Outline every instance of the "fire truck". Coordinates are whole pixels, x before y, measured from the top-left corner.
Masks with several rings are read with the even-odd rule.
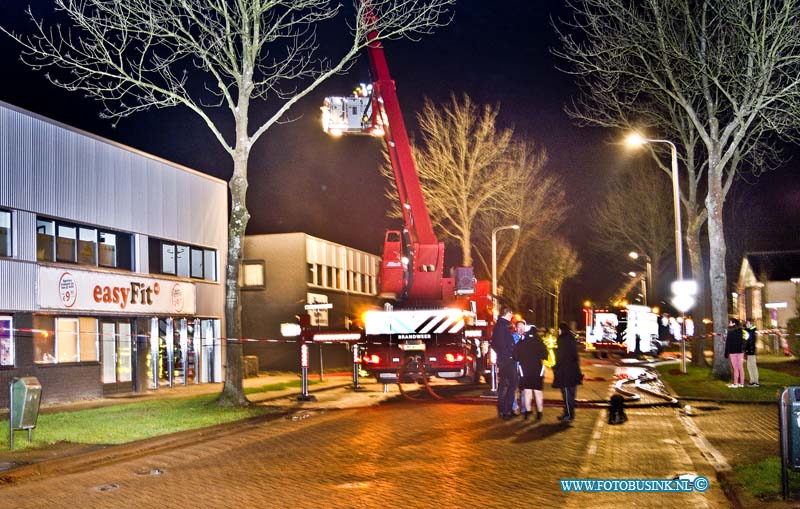
[[[385,303],[383,308],[367,312],[364,318],[366,347],[361,360],[363,368],[380,382],[416,381],[429,376],[466,381],[477,381],[485,366],[488,336],[493,320],[489,281],[476,281],[472,267],[456,267],[444,274],[444,244],[437,239],[424,199],[395,87],[389,71],[382,44],[374,32],[368,35],[368,51],[372,82],[358,87],[353,96],[327,97],[322,108],[323,129],[332,136],[356,134],[383,138],[391,163],[404,221],[404,229],[385,232],[379,279],[380,297]]]
[[[662,350],[662,345],[658,338],[658,317],[650,307],[629,304],[623,307],[614,307],[606,309],[584,308],[584,313],[586,321],[586,340],[587,350],[594,350],[596,357],[615,353],[620,354],[631,354],[638,353],[658,356]]]

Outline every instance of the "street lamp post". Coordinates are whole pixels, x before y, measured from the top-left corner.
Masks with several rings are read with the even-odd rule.
[[[664,143],[670,145],[671,155],[671,166],[673,193],[675,232],[675,248],[676,260],[677,282],[673,286],[685,291],[686,287],[683,285],[682,254],[682,232],[681,227],[680,204],[677,153],[677,149],[674,143],[668,140],[652,139],[647,139],[642,137],[636,133],[632,133],[626,140],[627,145],[638,146],[647,143]],[[693,295],[681,295],[682,302],[680,306],[681,317],[693,304],[693,300],[690,302],[682,299],[690,298],[693,299]],[[682,351],[681,362],[682,368],[682,373],[687,374],[686,361],[685,338],[681,337]],[[692,291],[697,291],[695,287]],[[680,328],[683,329],[683,323]]]
[[[497,232],[507,229],[519,230],[520,226],[515,224],[511,225],[497,227],[492,230],[491,239],[492,273],[492,294],[494,299],[496,300],[497,294],[497,255],[496,250],[497,238]]]
[[[492,230],[491,236],[492,278],[492,293],[493,311],[496,311],[497,293],[497,271],[496,240],[497,232],[507,229],[519,230],[520,226],[515,224],[511,225],[497,227]],[[486,393],[487,396],[496,396],[497,392],[497,369],[496,362],[492,362],[491,369],[491,390]],[[491,356],[490,351],[486,354]]]
[[[643,290],[645,305],[649,305],[647,295],[647,291],[648,287],[651,292],[653,291],[652,273],[651,268],[651,258],[647,255],[640,255],[634,251],[629,252],[629,257],[633,259],[637,259],[641,256],[643,256],[645,260],[646,278],[646,286],[644,283],[643,286],[644,290]]]
[[[648,139],[643,138],[639,135],[634,133],[629,136],[626,140],[626,144],[637,146],[647,143],[664,143],[669,145],[671,150],[671,166],[673,193],[675,230],[674,228],[676,257],[677,281],[683,280],[682,259],[683,261],[682,248],[682,238],[679,187],[677,153],[677,149],[674,143],[668,140]]]

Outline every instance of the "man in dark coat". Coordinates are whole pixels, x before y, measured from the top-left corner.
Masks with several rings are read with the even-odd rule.
[[[575,335],[564,322],[560,323],[555,358],[553,387],[561,389],[564,405],[564,414],[559,418],[562,422],[569,423],[574,420],[577,385],[582,384],[583,376],[580,366]]]
[[[497,365],[499,372],[499,380],[497,394],[497,407],[499,416],[505,420],[513,418],[513,403],[516,396],[516,390],[518,383],[518,375],[516,362],[513,357],[514,343],[511,327],[512,310],[507,306],[503,306],[500,311],[500,315],[494,327],[492,336],[491,347],[495,352]]]

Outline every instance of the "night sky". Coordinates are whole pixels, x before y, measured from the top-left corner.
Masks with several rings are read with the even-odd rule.
[[[563,177],[572,211],[562,231],[577,247],[585,269],[567,288],[567,306],[577,308],[583,299],[603,299],[623,282],[619,270],[608,270],[608,259],[592,249],[592,209],[603,197],[602,187],[608,176],[637,157],[614,144],[623,133],[576,126],[562,110],[576,92],[570,77],[555,69],[556,60],[548,50],[558,45],[549,19],[567,15],[562,0],[506,0],[502,2],[460,0],[452,24],[417,42],[401,41],[386,43],[386,55],[395,82],[406,122],[413,138],[415,115],[427,95],[438,104],[448,101],[450,94],[469,94],[476,103],[499,104],[501,126],[510,126],[545,147],[550,157],[549,170]],[[390,202],[383,196],[384,182],[377,169],[382,160],[382,141],[365,137],[328,138],[319,127],[319,108],[325,95],[348,95],[358,83],[369,81],[367,59],[365,54],[348,74],[328,81],[289,113],[294,122],[272,127],[255,147],[250,163],[248,205],[252,216],[247,233],[302,232],[378,254],[385,228],[396,225],[384,217]],[[0,89],[0,100],[227,180],[232,168],[231,161],[197,117],[181,107],[139,114],[121,121],[116,128],[98,117],[100,104],[49,85],[41,73],[32,72],[18,60],[19,50],[7,37],[1,37],[0,53],[4,66]],[[726,224],[735,251],[800,248],[800,182],[795,173],[796,158],[783,168],[761,178],[756,185],[741,183],[725,213],[733,219]],[[25,28],[22,12],[26,1],[13,1],[0,4],[0,20],[4,25]],[[51,1],[33,1],[34,9],[44,14]],[[324,37],[336,37],[331,30]]]

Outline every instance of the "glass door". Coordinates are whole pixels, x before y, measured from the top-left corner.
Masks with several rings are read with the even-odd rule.
[[[120,390],[130,388],[132,380],[132,346],[133,336],[130,322],[109,322],[105,321],[101,323],[102,367],[103,384],[114,385],[113,389]]]

